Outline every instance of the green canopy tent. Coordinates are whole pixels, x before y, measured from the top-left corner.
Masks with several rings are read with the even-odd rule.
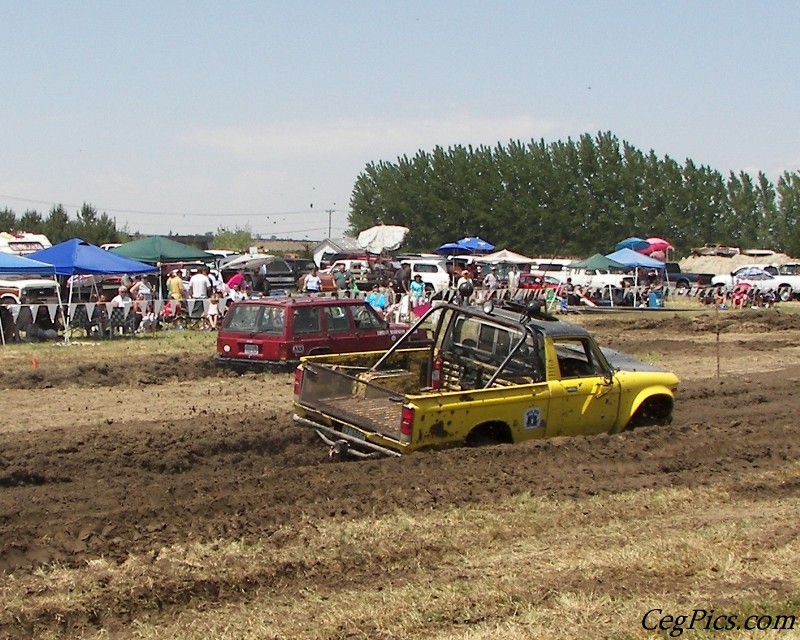
[[[217,259],[215,255],[195,248],[191,246],[160,236],[151,236],[120,245],[109,250],[112,253],[142,262],[154,264],[161,268],[163,264],[197,261],[201,261],[205,263],[212,263]],[[163,296],[163,272],[159,280],[159,297]]]
[[[584,260],[568,264],[568,269],[588,269],[592,270],[605,269],[616,269],[627,270],[629,267],[608,257],[598,253],[597,253]]]
[[[584,260],[575,262],[566,265],[568,270],[576,270],[580,269],[596,271],[601,271],[620,270],[624,271],[629,270],[629,267],[622,263],[609,258],[601,254],[597,253]],[[609,295],[613,307],[613,296],[610,290]]]
[[[164,263],[188,261],[214,261],[217,256],[182,243],[160,236],[152,236],[130,242],[109,250],[113,253],[141,262],[154,263]]]

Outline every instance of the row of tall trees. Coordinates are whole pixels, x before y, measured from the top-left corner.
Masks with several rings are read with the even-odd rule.
[[[93,206],[84,204],[72,219],[62,205],[53,206],[46,217],[35,211],[29,209],[19,217],[10,209],[0,210],[0,231],[22,231],[46,235],[53,245],[74,238],[79,238],[96,245],[127,241],[128,235],[126,231],[117,229],[115,220],[105,213],[99,214]]]
[[[687,160],[682,165],[667,156],[660,158],[652,151],[646,154],[608,132],[550,143],[512,141],[507,146],[435,148],[432,152],[419,151],[412,159],[404,155],[395,162],[370,163],[358,177],[352,193],[349,223],[354,233],[379,223],[404,225],[412,229],[404,246],[410,250],[428,250],[464,236],[479,236],[501,247],[507,247],[527,254],[579,256],[612,251],[619,240],[631,236],[668,238],[685,256],[691,247],[713,242],[746,248],[767,247],[800,256],[800,175],[786,172],[778,180],[777,189],[761,171],[755,178],[744,172],[723,177],[717,170]]]

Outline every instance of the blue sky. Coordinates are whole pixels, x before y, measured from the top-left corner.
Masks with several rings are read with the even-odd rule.
[[[192,233],[241,228],[266,236],[319,239],[343,234],[353,182],[368,162],[389,161],[437,146],[506,144],[510,139],[555,141],[605,130],[641,149],[682,161],[687,157],[721,171],[763,171],[774,180],[784,171],[800,171],[800,85],[795,78],[800,52],[800,2],[577,1],[569,2],[342,1],[336,2],[204,1],[73,2],[0,0],[0,22],[3,26],[0,110],[0,208],[47,213],[53,204],[62,204],[72,213],[85,201],[116,218],[118,226],[146,234]]]

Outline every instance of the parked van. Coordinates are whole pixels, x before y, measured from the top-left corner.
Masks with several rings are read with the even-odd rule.
[[[450,286],[451,282],[451,277],[447,267],[448,263],[447,259],[434,254],[430,255],[421,254],[412,256],[400,256],[395,259],[402,264],[409,264],[411,269],[411,280],[418,274],[419,274],[427,290],[435,293],[447,290]]]

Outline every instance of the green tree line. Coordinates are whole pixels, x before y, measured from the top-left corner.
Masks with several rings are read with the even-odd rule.
[[[53,245],[74,238],[79,238],[92,244],[99,245],[107,243],[124,242],[128,240],[128,233],[117,229],[115,220],[105,213],[99,214],[95,208],[88,204],[84,204],[72,219],[62,205],[53,206],[46,217],[33,210],[28,210],[18,217],[11,209],[0,210],[0,231],[12,232],[21,231],[46,235]]]
[[[746,248],[766,247],[800,256],[800,233],[796,225],[800,216],[800,175],[786,171],[774,186],[761,171],[754,179],[744,171],[723,176],[720,172],[687,159],[682,165],[668,156],[659,157],[652,151],[644,153],[606,131],[593,136],[585,134],[578,139],[548,143],[511,141],[506,146],[434,148],[431,152],[420,151],[412,158],[403,155],[395,162],[369,163],[355,181],[348,223],[354,233],[379,223],[409,226],[406,250],[429,250],[465,236],[480,236],[496,245],[531,255],[583,256],[611,252],[618,241],[630,236],[667,238],[685,256],[690,248],[712,242]]]

